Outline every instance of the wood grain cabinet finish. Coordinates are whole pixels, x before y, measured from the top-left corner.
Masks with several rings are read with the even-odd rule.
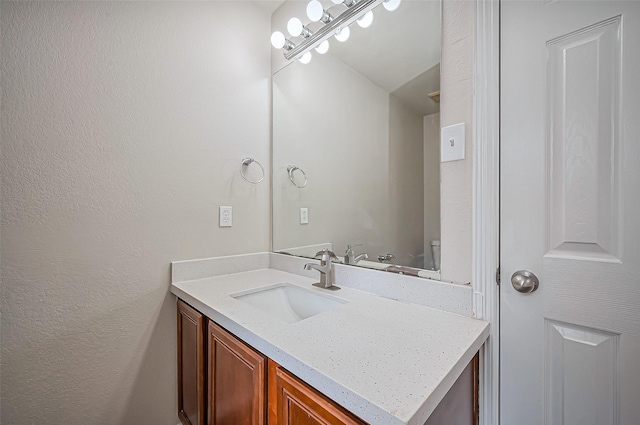
[[[269,425],[367,425],[362,421],[353,415],[285,370],[275,362],[269,359]]]
[[[284,369],[280,365],[256,351],[185,303],[178,299],[178,397],[179,419],[185,425],[368,425],[360,419]],[[478,425],[478,355],[476,355],[424,425]]]
[[[204,329],[205,317],[197,311],[179,299],[177,305],[177,332],[178,394],[178,416],[183,425],[205,425],[205,362]]]
[[[213,322],[209,320],[208,329],[208,411],[209,425],[266,425],[266,358]]]

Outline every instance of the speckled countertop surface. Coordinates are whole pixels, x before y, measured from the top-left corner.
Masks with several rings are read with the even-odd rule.
[[[311,286],[316,280],[274,269],[261,269],[214,277],[173,283],[171,289],[173,293],[234,334],[364,420],[373,425],[400,424],[422,425],[439,403],[489,335],[488,322],[473,319],[417,305],[393,300],[369,293],[345,287],[338,291],[331,292]],[[278,283],[288,283],[349,300],[346,304],[295,323],[286,323],[228,295],[234,293]]]

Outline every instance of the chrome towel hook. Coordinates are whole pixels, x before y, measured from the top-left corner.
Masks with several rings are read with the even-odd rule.
[[[242,159],[240,170],[240,173],[243,179],[248,182],[253,184],[257,184],[263,181],[265,177],[265,172],[263,167],[259,162],[252,158],[248,157]],[[245,174],[245,167],[247,167],[248,168],[251,163],[253,163],[257,164],[260,168],[262,175],[262,176],[259,180],[255,181],[249,179]]]
[[[307,181],[306,173],[299,167],[293,165],[289,165],[287,168],[289,179],[292,183],[292,184],[298,188],[303,188],[307,185],[308,179]],[[304,178],[304,182],[302,185],[298,185],[295,180],[293,175],[294,171],[300,171],[302,174]]]

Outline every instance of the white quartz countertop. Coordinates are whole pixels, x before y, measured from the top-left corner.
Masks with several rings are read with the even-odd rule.
[[[338,291],[329,291],[311,286],[316,280],[274,269],[262,269],[207,278],[172,283],[171,292],[324,394],[372,425],[401,424],[422,425],[429,416],[488,337],[490,325],[486,322],[418,305],[393,300],[369,293],[345,287]],[[287,323],[228,295],[280,283],[287,283],[348,300],[346,304],[294,323]]]

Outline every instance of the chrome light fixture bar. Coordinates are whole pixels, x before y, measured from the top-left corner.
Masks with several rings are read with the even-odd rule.
[[[337,30],[348,26],[366,13],[385,1],[386,0],[361,0],[356,3],[351,5],[348,9],[328,22],[322,27],[290,49],[284,49],[284,57],[288,60],[302,56],[305,53],[318,45],[323,41],[328,39],[335,34]]]

